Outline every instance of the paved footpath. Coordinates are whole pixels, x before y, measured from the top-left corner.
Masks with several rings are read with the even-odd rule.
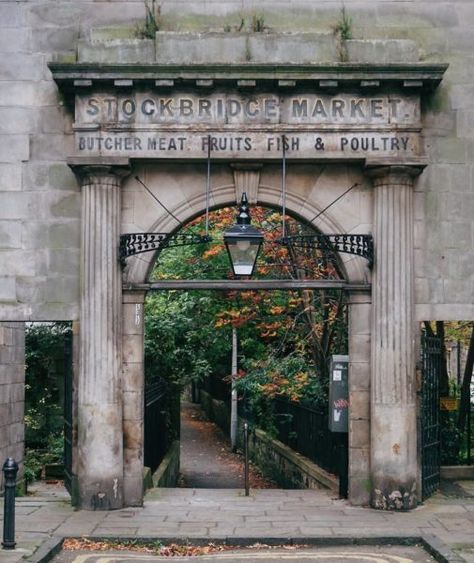
[[[182,403],[181,414],[181,437],[180,467],[181,475],[180,486],[190,488],[232,489],[244,487],[244,467],[242,457],[232,452],[229,439],[218,426],[208,420],[199,405],[188,403]],[[265,479],[251,465],[249,477],[251,488],[273,488],[277,485]]]
[[[347,501],[333,498],[330,493],[323,490],[290,490],[268,489],[254,490],[248,498],[239,489],[153,489],[147,495],[143,507],[106,512],[74,511],[66,500],[42,497],[26,497],[17,499],[17,548],[14,552],[0,551],[0,562],[12,563],[32,554],[42,544],[54,537],[91,535],[135,538],[140,537],[168,539],[179,538],[218,540],[243,538],[258,540],[272,538],[288,539],[311,538],[361,538],[413,536],[431,535],[452,548],[463,548],[462,554],[469,561],[474,561],[474,498],[452,498],[438,493],[423,505],[408,513],[383,512],[370,509],[350,506]],[[472,483],[462,483],[463,487],[470,486],[472,492]]]

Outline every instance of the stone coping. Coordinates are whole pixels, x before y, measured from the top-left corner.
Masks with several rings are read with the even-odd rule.
[[[302,475],[306,475],[321,485],[336,493],[339,491],[339,478],[331,474],[303,455],[276,439],[271,437],[263,430],[256,428],[255,433],[258,440],[268,445],[279,456],[287,460],[293,467],[298,469]]]
[[[474,480],[474,465],[460,465],[458,466],[441,466],[440,470],[441,478],[452,480]]]

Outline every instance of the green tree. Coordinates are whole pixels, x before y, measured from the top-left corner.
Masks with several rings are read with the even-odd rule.
[[[263,384],[259,380],[264,372],[291,381],[285,396],[293,400],[317,400],[318,395],[325,398],[327,383],[327,365],[331,353],[344,353],[347,346],[345,304],[339,291],[308,291],[180,292],[171,292],[152,295],[147,303],[146,340],[146,369],[148,378],[159,375],[182,386],[190,381],[211,374],[218,377],[228,376],[230,369],[231,328],[238,328],[240,354],[245,357],[244,370],[239,384],[242,391],[246,387],[268,395],[276,382]],[[270,209],[252,208],[252,223],[265,232],[265,243],[257,264],[255,278],[340,278],[337,259],[334,253],[323,253],[317,250],[286,247],[276,241],[281,235],[281,215]],[[235,223],[235,209],[225,208],[210,213],[210,232],[215,242],[209,244],[165,249],[160,255],[153,273],[153,279],[225,279],[231,276],[229,262],[222,240],[223,231]],[[286,217],[287,232],[291,234],[310,234],[314,231],[290,217]],[[200,217],[186,226],[182,232],[204,233],[204,219]],[[294,371],[291,367],[297,364],[306,366],[304,370]]]
[[[55,322],[51,323],[36,323],[27,325],[25,333],[25,439],[27,447],[34,448],[47,448],[50,435],[57,435],[62,433],[63,423],[63,400],[64,352],[65,340],[71,332],[70,324],[65,322]]]

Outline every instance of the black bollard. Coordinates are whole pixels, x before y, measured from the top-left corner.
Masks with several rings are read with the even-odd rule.
[[[248,424],[244,422],[244,461],[245,465],[244,469],[245,481],[245,496],[249,496],[249,441]]]
[[[8,458],[3,465],[4,481],[5,494],[4,495],[4,516],[3,537],[2,546],[4,550],[14,549],[16,545],[15,538],[15,499],[16,479],[19,467],[16,461],[12,458]]]

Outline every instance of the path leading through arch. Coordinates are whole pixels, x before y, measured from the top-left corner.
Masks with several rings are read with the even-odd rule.
[[[244,488],[244,466],[242,456],[231,451],[229,440],[218,426],[208,420],[199,405],[183,402],[181,412],[181,473],[180,486],[186,488],[235,489]],[[250,485],[251,489],[276,488],[275,484],[261,476],[255,468],[250,467]]]

